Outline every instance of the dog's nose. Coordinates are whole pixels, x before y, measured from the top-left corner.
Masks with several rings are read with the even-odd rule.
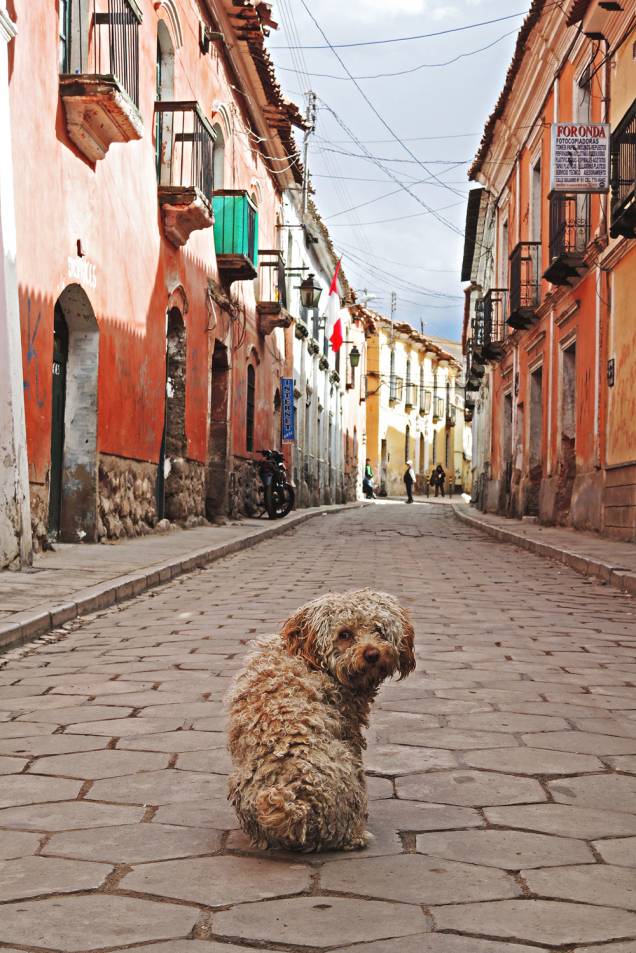
[[[367,648],[364,652],[364,659],[368,662],[372,664],[377,662],[380,657],[380,653],[378,649],[374,648]]]

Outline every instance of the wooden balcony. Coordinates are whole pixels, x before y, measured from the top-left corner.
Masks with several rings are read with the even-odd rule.
[[[197,102],[193,101],[163,102],[155,102],[157,150],[158,195],[165,235],[171,243],[178,247],[185,245],[193,231],[208,228],[213,225],[213,214],[212,210],[214,133]]]
[[[507,324],[511,327],[517,329],[524,329],[530,326],[536,317],[536,311],[540,302],[540,266],[541,246],[540,242],[520,242],[510,256],[510,303]]]
[[[258,314],[258,325],[260,333],[267,336],[276,328],[286,328],[292,325],[293,320],[287,309],[285,262],[282,253],[275,249],[258,249],[258,281],[256,310]]]
[[[556,285],[571,285],[585,270],[585,254],[590,236],[590,193],[577,194],[553,192],[550,196],[549,266],[543,274],[545,279]]]
[[[258,210],[245,190],[221,190],[215,192],[213,198],[214,220],[214,237],[218,269],[223,281],[228,285],[237,280],[251,280],[257,277],[258,255]]]
[[[81,0],[68,0],[61,25],[62,57],[60,77],[60,90],[69,138],[88,160],[96,162],[104,158],[111,144],[142,139],[143,125],[139,109],[139,31],[142,15],[136,0],[102,0],[100,12],[92,2],[89,16],[82,17]]]
[[[611,138],[611,219],[610,236],[617,237],[636,238],[636,100],[616,128]]]

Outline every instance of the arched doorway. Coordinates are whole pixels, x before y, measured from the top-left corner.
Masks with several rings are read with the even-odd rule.
[[[180,519],[184,517],[172,497],[177,482],[172,474],[174,461],[185,457],[187,445],[185,423],[186,397],[186,331],[181,312],[178,308],[174,307],[168,310],[166,338],[166,387],[163,436],[158,467],[156,493],[157,512],[159,518]]]
[[[227,347],[217,340],[214,345],[212,360],[212,369],[210,423],[208,447],[208,461],[206,487],[206,517],[211,520],[227,508],[227,487],[228,475],[227,468],[228,444],[229,359]]]
[[[96,542],[97,537],[98,466],[97,459],[97,386],[99,351],[99,331],[91,303],[81,285],[73,284],[63,291],[54,307],[51,425],[51,465],[49,475],[48,531],[52,540]]]

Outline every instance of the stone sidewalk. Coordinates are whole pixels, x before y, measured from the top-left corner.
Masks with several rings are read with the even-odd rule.
[[[248,953],[254,950],[365,953],[636,953],[636,607],[630,597],[457,522],[449,506],[382,504],[317,520],[83,620],[0,656],[0,949],[4,952]],[[409,607],[415,624],[418,670],[405,681],[384,685],[372,715],[366,759],[373,844],[363,852],[299,855],[251,850],[225,800],[227,771],[223,699],[253,637],[272,632],[297,605],[327,590],[372,583],[393,592]]]
[[[480,529],[503,542],[509,542],[535,553],[561,562],[584,575],[593,576],[621,590],[636,594],[636,545],[603,537],[590,532],[584,532],[564,527],[544,526],[530,521],[511,519],[496,515],[483,513],[471,505],[453,499],[452,504],[456,515],[467,524]]]
[[[0,648],[15,645],[42,634],[76,617],[118,603],[187,572],[286,532],[308,520],[324,513],[330,514],[364,504],[355,503],[342,506],[324,506],[295,511],[283,520],[273,522],[266,519],[244,519],[223,525],[173,531],[97,546],[78,544],[56,544],[55,550],[36,556],[32,567],[19,572],[0,572]]]

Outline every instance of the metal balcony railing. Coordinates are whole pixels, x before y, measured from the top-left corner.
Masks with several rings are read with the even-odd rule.
[[[406,382],[405,399],[405,405],[413,407],[417,406],[417,385],[413,384],[410,380]]]
[[[584,255],[590,239],[590,193],[577,194],[553,192],[550,196],[549,241],[549,266],[543,277],[555,284],[568,284],[570,278],[577,277],[582,269]]]
[[[610,233],[612,237],[624,236],[630,238],[636,237],[636,100],[616,128],[612,136],[611,143],[611,222]]]
[[[483,299],[483,333],[482,354],[485,359],[495,359],[499,356],[507,334],[506,322],[508,289],[494,288],[487,291]]]
[[[443,397],[434,397],[433,406],[433,420],[437,421],[441,420],[444,416],[445,412],[445,401]]]
[[[432,395],[431,390],[425,387],[420,387],[419,398],[419,410],[421,414],[426,415],[430,413],[432,401]]]
[[[259,249],[258,256],[258,305],[271,305],[287,309],[287,295],[286,286],[285,263],[282,252],[275,249]]]
[[[155,111],[159,118],[157,125],[158,148],[157,153],[157,175],[160,188],[183,189],[197,189],[210,207],[212,203],[213,181],[213,158],[215,134],[196,101],[179,101],[175,102],[159,101],[155,103]]]
[[[540,302],[540,266],[541,246],[540,242],[520,242],[510,256],[510,306],[508,318],[508,324],[513,327],[526,327],[534,317],[534,313]]]
[[[389,401],[402,402],[404,383],[402,378],[391,375],[389,381]]]
[[[60,73],[65,74],[81,75],[88,74],[114,77],[136,106],[139,107],[139,29],[142,18],[141,10],[136,0],[89,0],[88,4],[83,0],[62,0],[60,10]]]

